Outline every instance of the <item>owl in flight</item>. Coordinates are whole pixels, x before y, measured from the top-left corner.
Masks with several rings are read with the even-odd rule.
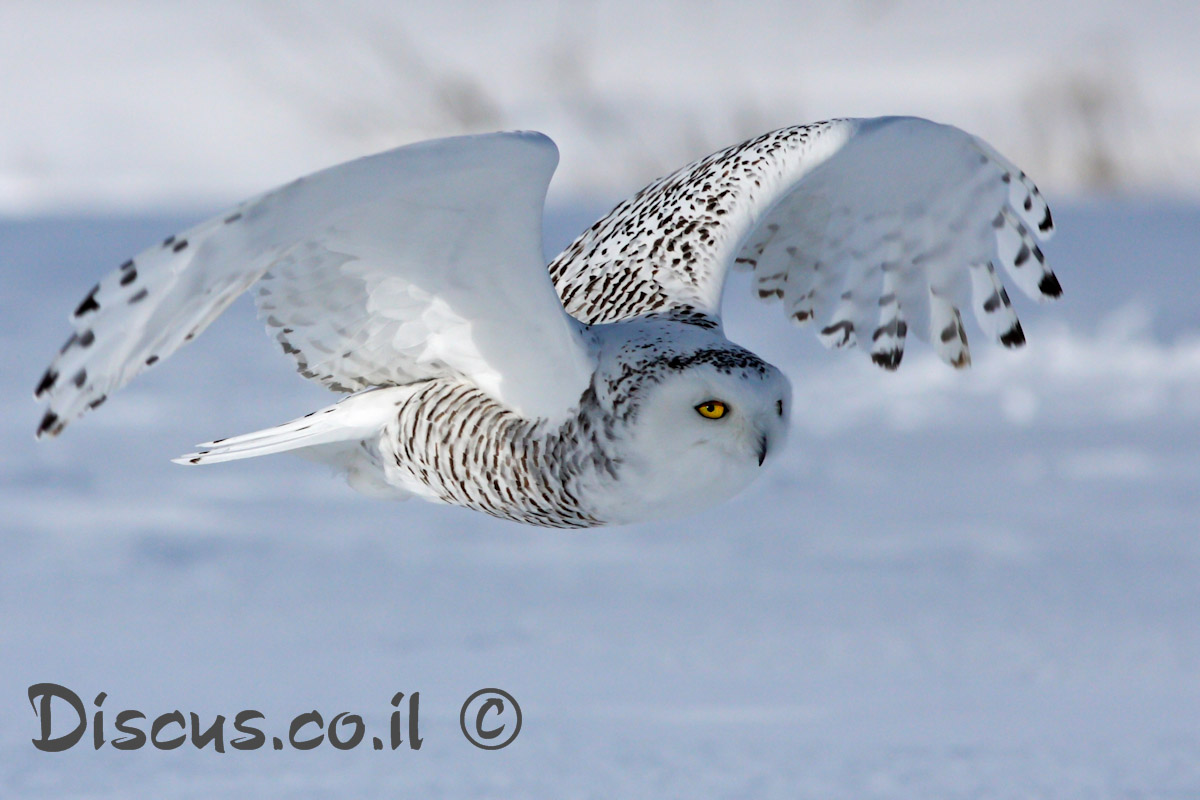
[[[593,225],[548,265],[543,261],[541,221],[546,190],[559,156],[551,139],[524,131],[422,142],[336,166],[267,192],[142,252],[105,277],[73,311],[73,333],[36,388],[35,397],[49,402],[37,435],[50,437],[205,329],[240,294],[252,286],[260,315],[302,375],[345,395],[340,401],[277,427],[203,444],[178,463],[204,464],[288,451],[336,466],[355,488],[375,496],[424,498],[538,526],[581,527],[626,523],[690,512],[730,497],[748,485],[783,444],[788,425],[790,386],[782,371],[725,338],[719,306],[728,271],[749,270],[756,292],[795,325],[810,325],[828,348],[859,347],[885,370],[899,367],[910,331],[958,369],[971,363],[962,309],[969,303],[983,333],[1010,348],[1025,340],[999,273],[1035,299],[1056,298],[1062,291],[1039,246],[1054,228],[1045,201],[1029,178],[981,140],[953,127],[915,118],[838,119],[774,131],[710,155],[652,183]]]

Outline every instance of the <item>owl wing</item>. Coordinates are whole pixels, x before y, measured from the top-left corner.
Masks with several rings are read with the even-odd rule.
[[[959,309],[971,302],[980,325],[987,334],[1009,348],[1023,344],[1025,338],[999,274],[1002,269],[1020,289],[1035,299],[1055,298],[1062,292],[1038,245],[1054,228],[1045,200],[1028,177],[981,140],[955,128],[911,117],[837,120],[782,129],[713,154],[649,185],[596,223],[549,265],[566,310],[585,322],[608,322],[651,313],[693,314],[719,323],[720,298],[729,266],[752,270],[759,297],[780,301],[788,317],[800,325],[815,320],[820,340],[829,347],[847,347],[862,341],[877,364],[894,370],[900,363],[908,330],[931,342],[942,358],[958,368],[970,363],[966,334]]]
[[[333,167],[262,195],[147,250],[101,280],[72,314],[75,332],[42,378],[35,395],[50,402],[38,434],[56,435],[71,421],[198,334],[242,292],[256,283],[259,311],[285,352],[295,357],[302,374],[340,392],[398,384],[449,374],[463,375],[504,403],[530,417],[555,417],[576,405],[594,370],[581,325],[565,312],[545,272],[541,228],[545,192],[558,160],[554,143],[538,133],[504,133],[419,143]]]

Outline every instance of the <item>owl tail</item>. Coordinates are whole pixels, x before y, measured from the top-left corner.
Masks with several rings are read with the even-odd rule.
[[[412,393],[411,387],[401,386],[371,389],[351,395],[336,403],[281,425],[233,437],[215,440],[197,445],[197,451],[172,459],[176,463],[187,465],[209,464],[290,451],[310,451],[296,453],[316,460],[338,463],[344,460],[344,451],[356,449],[359,442],[374,440],[388,422],[395,418],[398,408]]]

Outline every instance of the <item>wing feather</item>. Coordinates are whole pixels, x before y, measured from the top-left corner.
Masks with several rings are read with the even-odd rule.
[[[502,402],[531,417],[556,417],[574,406],[589,383],[594,365],[579,323],[566,314],[545,272],[541,249],[541,217],[546,189],[557,162],[557,149],[541,134],[507,133],[424,142],[333,167],[260,196],[149,249],[103,279],[72,315],[76,331],[42,378],[35,395],[50,402],[38,434],[57,435],[65,425],[196,336],[244,290],[260,281],[256,297],[261,315],[286,353],[294,357],[302,374],[340,392],[398,384],[446,374],[463,375]]]
[[[728,270],[753,270],[756,295],[767,300],[783,299],[784,312],[799,325],[815,319],[817,336],[829,347],[847,347],[860,342],[878,365],[893,369],[899,365],[909,327],[951,365],[967,366],[970,356],[960,308],[971,304],[984,331],[1007,346],[1019,346],[1025,339],[996,270],[1000,264],[1020,289],[1036,299],[1055,299],[1062,291],[1039,246],[1054,231],[1049,209],[1034,183],[986,143],[955,128],[913,117],[836,120],[777,130],[701,159],[643,189],[585,232],[549,266],[567,311],[586,322],[605,322],[680,309],[719,321],[722,290]]]

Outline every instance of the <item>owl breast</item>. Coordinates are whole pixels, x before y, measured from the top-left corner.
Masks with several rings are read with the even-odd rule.
[[[614,521],[605,511],[614,486],[618,484],[620,464],[611,452],[616,435],[613,420],[599,408],[590,390],[582,396],[578,412],[557,428],[521,417],[466,382],[438,379],[424,382],[397,410],[396,418],[385,428],[380,444],[381,462],[388,482],[427,500],[471,508],[499,518],[547,527],[580,528],[609,524]]]

